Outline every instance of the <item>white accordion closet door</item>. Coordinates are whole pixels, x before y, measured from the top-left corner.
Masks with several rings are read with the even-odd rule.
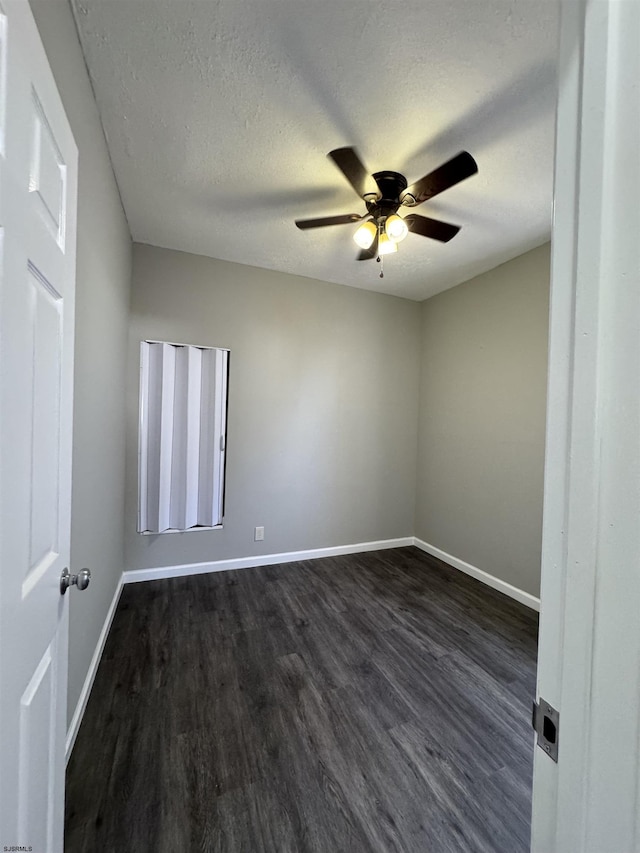
[[[217,527],[221,525],[223,512],[228,362],[228,350],[159,342],[141,342],[140,432],[139,439],[139,498],[138,531],[142,533],[159,533]]]

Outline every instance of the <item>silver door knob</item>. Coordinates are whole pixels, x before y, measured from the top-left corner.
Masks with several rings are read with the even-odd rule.
[[[60,591],[61,595],[64,595],[70,586],[75,585],[81,591],[87,588],[91,579],[91,573],[89,569],[85,568],[80,571],[77,575],[71,575],[67,567],[65,568],[61,574],[60,583]]]

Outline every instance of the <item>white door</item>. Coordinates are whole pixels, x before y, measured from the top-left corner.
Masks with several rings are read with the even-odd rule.
[[[38,852],[63,850],[64,762],[67,666],[68,595],[60,596],[60,573],[69,565],[73,348],[77,172],[77,150],[27,0],[0,0],[0,605],[0,850],[18,846]]]
[[[532,849],[535,853],[638,853],[640,847],[640,3],[632,0],[563,0],[556,155],[555,212],[552,259],[551,320],[538,695],[559,711],[558,764],[537,748],[534,769]]]

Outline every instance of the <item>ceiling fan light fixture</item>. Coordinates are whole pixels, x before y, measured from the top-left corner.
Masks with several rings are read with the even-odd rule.
[[[378,247],[378,254],[381,256],[388,254],[397,252],[397,243],[390,239],[386,232],[382,231],[379,238]]]
[[[388,238],[395,244],[405,239],[408,233],[408,227],[405,221],[397,214],[393,214],[387,218],[385,224],[385,231]]]
[[[361,248],[366,250],[370,248],[374,241],[377,233],[377,224],[371,220],[361,224],[354,234],[353,238],[356,244]]]

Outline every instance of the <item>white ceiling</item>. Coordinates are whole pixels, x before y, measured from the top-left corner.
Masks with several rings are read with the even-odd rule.
[[[558,0],[149,0],[74,0],[81,37],[132,235],[137,241],[422,300],[547,241],[550,235]],[[375,261],[357,263],[352,224],[302,232],[293,225],[298,218],[364,211],[364,205],[326,155],[333,148],[355,145],[369,170],[399,170],[412,182],[465,148],[477,159],[480,173],[421,206],[416,212],[462,225],[462,231],[446,245],[410,233],[396,255],[386,259],[384,280]]]

